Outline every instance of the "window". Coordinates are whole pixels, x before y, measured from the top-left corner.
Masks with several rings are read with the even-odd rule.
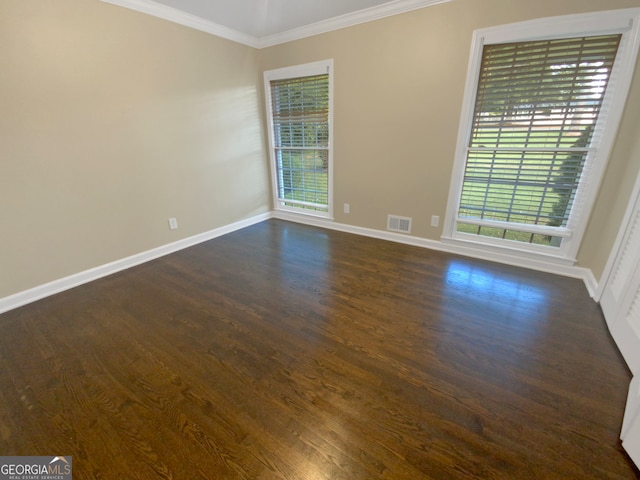
[[[272,168],[274,199],[276,209],[316,215],[327,217],[332,217],[331,195],[332,191],[332,156],[331,145],[332,61],[325,61],[315,63],[265,72],[265,82]]]
[[[459,138],[444,235],[445,238],[495,246],[572,260],[577,251],[621,114],[637,54],[637,45],[632,43],[632,29],[637,30],[639,9],[617,11],[540,20],[476,32]]]

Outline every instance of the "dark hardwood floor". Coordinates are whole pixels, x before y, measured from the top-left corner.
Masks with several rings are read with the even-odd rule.
[[[581,281],[478,261],[353,235],[271,220],[1,315],[0,320],[0,455],[73,455],[74,479],[454,479],[636,479],[640,477],[622,450],[618,438],[630,375],[610,338],[598,306],[589,297]]]

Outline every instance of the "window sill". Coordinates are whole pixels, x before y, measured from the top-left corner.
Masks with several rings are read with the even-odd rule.
[[[473,238],[463,238],[442,235],[441,239],[442,243],[456,248],[462,254],[472,254],[477,257],[479,252],[483,252],[484,259],[506,263],[526,263],[546,264],[565,267],[574,266],[577,260],[573,258],[563,255],[560,248],[537,246],[533,246],[538,248],[527,248],[526,244],[520,245],[516,242],[506,241],[490,243],[483,239],[477,240]],[[510,259],[518,261],[509,261]]]

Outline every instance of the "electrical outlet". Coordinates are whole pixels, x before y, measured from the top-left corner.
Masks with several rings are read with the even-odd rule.
[[[436,215],[432,215],[431,220],[431,226],[434,227],[438,227],[439,223],[439,221],[440,217]]]
[[[169,221],[169,228],[172,230],[174,230],[178,228],[177,218],[170,218]]]
[[[350,204],[346,203],[344,203],[344,212],[345,214],[349,214],[350,212]]]

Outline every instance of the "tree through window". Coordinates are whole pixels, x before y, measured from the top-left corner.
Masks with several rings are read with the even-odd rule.
[[[554,19],[546,19],[476,32],[474,36],[475,60],[470,71],[476,78],[467,82],[467,127],[461,130],[456,162],[459,174],[454,173],[444,236],[451,238],[560,256],[575,255],[586,220],[608,152],[600,148],[606,135],[612,140],[622,109],[613,111],[614,99],[624,98],[630,77],[622,78],[620,63],[635,61],[637,46],[632,47],[629,16],[629,12],[606,12]],[[593,25],[594,35],[584,28],[589,24]],[[613,27],[603,29],[604,22]],[[576,35],[571,34],[574,22]]]
[[[566,227],[592,139],[593,127],[597,122],[621,35],[610,35],[484,46],[458,216],[458,231],[533,243],[552,244],[559,241],[550,231],[540,230],[537,226]]]
[[[280,70],[265,72],[269,102],[268,112],[270,121],[271,141],[271,156],[273,164],[275,198],[276,208],[295,210],[330,216],[331,155],[330,144],[330,64],[322,63]]]

